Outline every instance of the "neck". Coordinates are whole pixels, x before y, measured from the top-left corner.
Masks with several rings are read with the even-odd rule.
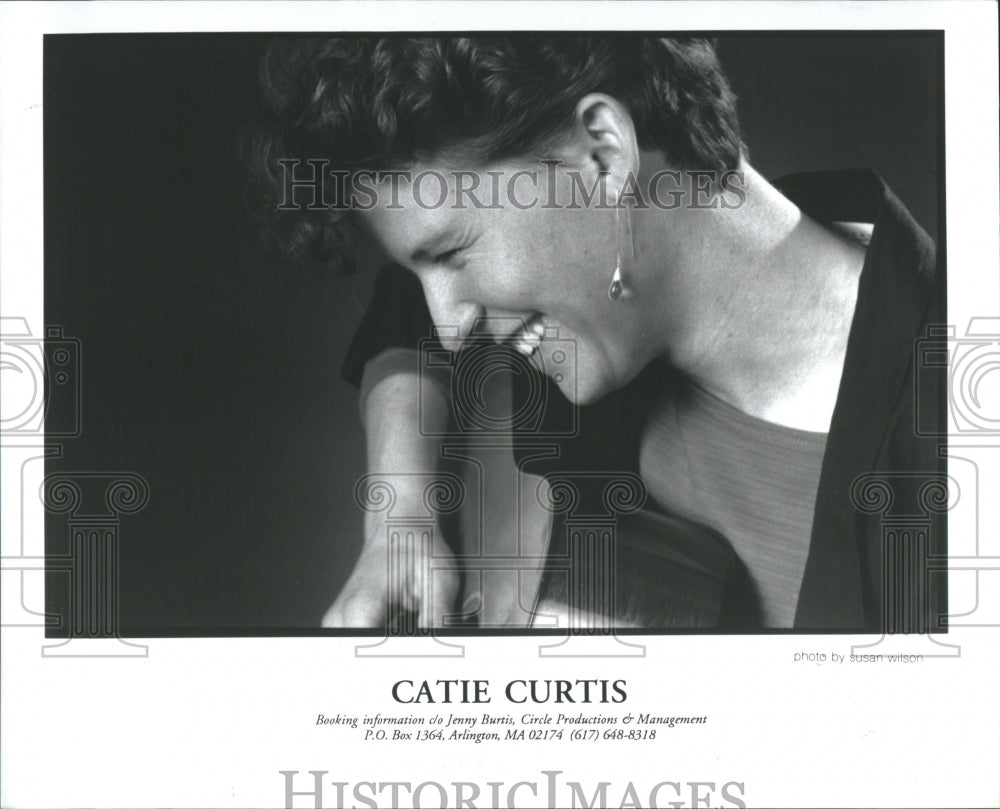
[[[803,429],[826,430],[835,404],[864,252],[809,218],[744,162],[742,166],[745,198],[737,208],[659,210],[650,207],[643,231],[655,237],[640,240],[636,266],[647,268],[643,277],[652,291],[648,312],[654,319],[658,354],[713,393],[751,415]]]

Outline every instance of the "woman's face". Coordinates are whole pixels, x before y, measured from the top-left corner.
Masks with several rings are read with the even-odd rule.
[[[608,289],[616,265],[619,225],[613,205],[599,206],[600,192],[589,206],[580,191],[600,187],[598,174],[585,170],[576,174],[564,167],[501,164],[475,172],[458,172],[443,165],[414,165],[406,177],[375,182],[375,205],[359,215],[394,260],[413,271],[421,282],[434,323],[449,338],[442,341],[453,350],[472,334],[489,336],[498,341],[512,339],[534,349],[542,367],[571,401],[586,404],[628,383],[652,357],[648,336],[644,334],[634,289],[617,302],[609,300]],[[628,286],[629,260],[628,233],[621,224],[622,263]]]

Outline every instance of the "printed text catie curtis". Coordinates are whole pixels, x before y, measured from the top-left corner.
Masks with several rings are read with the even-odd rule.
[[[516,704],[531,703],[624,703],[627,697],[625,680],[588,679],[560,680],[511,680],[504,686],[503,695],[507,701]],[[489,680],[456,680],[428,681],[399,680],[393,684],[391,690],[392,698],[399,703],[448,703],[483,704],[492,702]]]

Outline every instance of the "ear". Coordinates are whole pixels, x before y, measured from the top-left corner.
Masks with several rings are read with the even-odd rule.
[[[602,93],[591,93],[580,99],[575,108],[573,128],[566,146],[569,153],[565,155],[567,162],[597,176],[606,175],[608,194],[614,199],[618,197],[630,176],[634,178],[638,176],[640,159],[634,123],[627,109],[613,97]]]

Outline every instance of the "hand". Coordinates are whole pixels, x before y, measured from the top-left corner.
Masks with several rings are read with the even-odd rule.
[[[452,551],[437,535],[429,546],[423,546],[419,540],[400,539],[401,546],[395,549],[397,569],[394,582],[389,582],[388,543],[383,522],[380,534],[377,528],[369,535],[358,561],[342,591],[322,618],[323,628],[370,627],[384,627],[398,609],[417,613],[418,626],[423,629],[442,625],[444,615],[453,611],[459,588],[459,573],[454,570],[430,570],[430,560],[422,557],[428,549],[434,559],[449,559]]]
[[[449,389],[439,385],[422,385],[417,352],[405,352],[411,371],[398,371],[398,362],[391,364],[388,373],[369,363],[365,370],[365,381],[373,374],[363,406],[367,451],[367,469],[390,471],[394,507],[399,514],[427,514],[423,488],[441,463],[441,438],[449,423]],[[393,583],[389,581],[389,552],[385,514],[375,509],[365,508],[365,543],[360,557],[341,593],[323,617],[322,627],[386,627],[402,609],[417,613],[418,624],[422,629],[442,624],[444,615],[452,611],[459,588],[458,571],[441,570],[428,575],[430,560],[423,558],[429,552],[432,557],[449,558],[451,554],[435,528],[435,539],[430,549],[421,548],[419,541],[408,547],[394,547]]]

